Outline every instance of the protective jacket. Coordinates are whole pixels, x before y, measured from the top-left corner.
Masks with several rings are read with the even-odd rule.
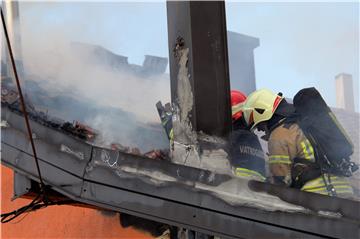
[[[233,123],[233,131],[230,138],[229,149],[228,148],[231,164],[233,168],[234,175],[247,178],[261,181],[265,181],[266,175],[264,154],[258,138],[255,134],[245,129],[242,123],[238,120]]]
[[[312,192],[330,196],[335,195],[342,197],[351,197],[353,194],[353,189],[345,178],[327,174],[322,174],[320,169],[316,163],[314,149],[297,123],[281,123],[272,130],[268,141],[269,159],[269,168],[274,182],[283,183],[289,186],[297,187],[304,191]]]
[[[240,129],[233,132],[230,141],[230,146],[229,150],[231,163],[234,171],[234,175],[247,178],[261,181],[265,181],[265,163],[264,154],[257,136],[253,133],[247,130]]]

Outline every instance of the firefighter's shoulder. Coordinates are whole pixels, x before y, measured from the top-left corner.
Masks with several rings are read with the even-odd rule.
[[[270,135],[269,141],[285,141],[289,140],[293,141],[301,132],[301,130],[298,124],[294,123],[290,123],[292,124],[282,124],[277,127],[274,129],[272,131]]]

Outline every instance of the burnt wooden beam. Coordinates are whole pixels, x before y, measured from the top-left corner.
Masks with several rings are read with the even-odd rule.
[[[231,129],[230,94],[227,43],[227,35],[225,13],[225,5],[223,1],[167,1],[168,32],[171,87],[171,95],[173,104],[178,108],[180,121],[187,121],[193,131],[197,132],[201,131],[207,134],[219,136],[227,136]],[[180,137],[174,124],[175,138]]]

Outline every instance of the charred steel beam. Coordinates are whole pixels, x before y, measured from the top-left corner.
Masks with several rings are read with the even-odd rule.
[[[171,92],[172,102],[180,109],[180,118],[188,117],[192,127],[196,131],[202,131],[208,134],[220,136],[225,136],[230,132],[231,128],[230,100],[229,93],[230,89],[228,63],[225,9],[224,1],[167,1],[168,32],[171,86]],[[177,138],[176,130],[174,124],[175,134]]]
[[[271,211],[260,209],[264,207],[251,207],[243,197],[229,197],[230,201],[222,196],[243,195],[243,191],[238,192],[232,185],[243,185],[244,181],[238,178],[229,179],[219,174],[209,175],[206,171],[172,163],[97,147],[83,142],[59,131],[30,120],[36,140],[40,166],[43,170],[44,182],[52,189],[75,201],[130,214],[222,237],[244,238],[352,238],[359,233],[359,202],[323,196],[255,182],[250,183],[251,192],[246,190],[245,195],[254,191],[264,191],[277,196],[291,203],[298,203],[306,208],[291,207],[289,212],[287,206],[276,200],[274,205],[281,203],[285,208],[277,207]],[[1,163],[12,168],[32,180],[39,181],[35,165],[31,162],[32,154],[22,117],[18,112],[14,112],[2,106],[2,121],[8,122],[2,127],[1,142]],[[264,199],[264,205],[268,205],[269,196],[255,194],[254,199],[260,197]]]

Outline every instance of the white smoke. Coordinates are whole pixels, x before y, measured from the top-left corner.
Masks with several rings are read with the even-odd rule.
[[[152,126],[158,124],[160,127],[160,121],[155,105],[158,100],[165,102],[170,102],[170,80],[168,74],[147,77],[143,77],[129,71],[123,71],[114,68],[105,62],[99,62],[95,54],[85,51],[77,50],[73,42],[78,42],[73,33],[81,31],[81,27],[86,21],[86,7],[82,13],[82,21],[67,25],[55,24],[51,26],[42,22],[43,19],[32,12],[21,12],[20,32],[21,38],[23,62],[26,75],[37,82],[41,88],[45,89],[47,94],[52,97],[60,96],[89,103],[89,107],[100,109],[89,117],[82,120],[101,133],[101,141],[107,144],[115,142],[130,146],[136,146],[146,150],[156,147],[163,147],[165,144],[163,132],[159,132],[157,127],[152,134]],[[71,99],[66,108],[62,107],[58,109],[49,109],[49,112],[57,112],[57,116],[63,117],[67,120],[78,120],[79,113],[86,109],[79,109],[77,105],[71,103]],[[118,122],[120,112],[126,113],[126,121]],[[46,13],[45,9],[52,4],[41,7],[37,6],[37,11]],[[30,3],[19,10],[29,11],[33,9]],[[111,109],[118,113],[109,112],[105,114],[100,110],[103,108]],[[141,127],[148,129],[143,135],[138,135]],[[89,38],[85,43],[92,42]],[[150,53],[144,51],[144,55]]]
[[[100,105],[118,108],[134,113],[140,122],[158,121],[158,116],[154,105],[160,99],[164,101],[169,101],[170,83],[168,75],[162,75],[145,79],[130,73],[119,71],[108,66],[94,63],[90,58],[96,56],[84,53],[75,52],[70,42],[60,41],[58,37],[56,42],[50,41],[47,43],[26,40],[23,52],[25,68],[28,74],[39,76],[38,80],[47,80],[47,89],[54,94],[59,93],[70,93],[72,97],[79,98],[91,99],[95,101]]]

